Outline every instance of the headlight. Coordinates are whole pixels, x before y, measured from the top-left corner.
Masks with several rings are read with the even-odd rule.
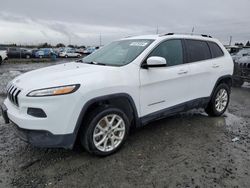
[[[46,88],[32,91],[26,95],[29,97],[35,97],[52,96],[63,95],[72,93],[76,91],[80,86],[80,84],[76,84],[74,85],[60,86],[56,87]]]

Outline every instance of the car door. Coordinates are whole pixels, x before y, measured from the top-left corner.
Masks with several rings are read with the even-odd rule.
[[[155,112],[171,107],[173,107],[188,101],[192,98],[191,95],[192,92],[189,85],[193,83],[189,76],[189,65],[184,63],[185,57],[182,40],[178,39],[172,39],[163,42],[156,47],[149,55],[147,58],[153,56],[157,56],[165,58],[167,62],[167,66],[163,67],[154,67],[146,69],[140,68],[140,95],[141,117],[149,114]]]
[[[217,75],[216,75],[214,70],[216,65],[214,65],[212,59],[212,55],[210,51],[208,43],[206,41],[200,40],[186,39],[185,42],[186,49],[188,56],[188,62],[190,69],[189,75],[191,80],[192,80],[192,84],[189,84],[190,90],[191,88],[193,92],[192,95],[192,99],[202,99],[210,96],[211,93],[217,78]]]

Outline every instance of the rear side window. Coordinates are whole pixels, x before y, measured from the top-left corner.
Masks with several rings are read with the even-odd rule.
[[[192,40],[186,40],[186,44],[188,53],[188,62],[195,62],[204,60],[209,59],[211,59],[211,55],[209,47],[206,41]]]
[[[183,64],[183,51],[182,44],[181,40],[177,39],[173,39],[175,40],[168,40],[163,42],[158,46],[150,53],[149,57],[156,56],[162,57],[166,59],[167,63],[167,66],[172,66],[176,65]]]
[[[220,57],[225,55],[224,54],[222,50],[216,43],[212,42],[208,42],[212,55],[213,59],[214,58]]]

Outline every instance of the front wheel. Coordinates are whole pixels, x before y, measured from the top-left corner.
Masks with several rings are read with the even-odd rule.
[[[81,129],[81,143],[86,150],[91,153],[101,156],[106,156],[111,154],[115,152],[120,149],[120,148],[124,143],[128,134],[129,130],[129,121],[127,115],[121,110],[117,108],[111,107],[106,108],[100,108],[95,110],[88,116],[89,118],[86,123]]]
[[[229,103],[230,93],[230,89],[228,85],[224,83],[223,83],[218,86],[217,87],[214,92],[212,97],[206,109],[205,110],[208,115],[213,116],[220,116],[225,112],[227,108]]]

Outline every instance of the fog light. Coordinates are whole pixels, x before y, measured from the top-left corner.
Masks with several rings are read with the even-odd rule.
[[[47,116],[45,112],[41,109],[37,108],[28,108],[27,113],[28,114],[34,117],[42,118],[46,118]]]

